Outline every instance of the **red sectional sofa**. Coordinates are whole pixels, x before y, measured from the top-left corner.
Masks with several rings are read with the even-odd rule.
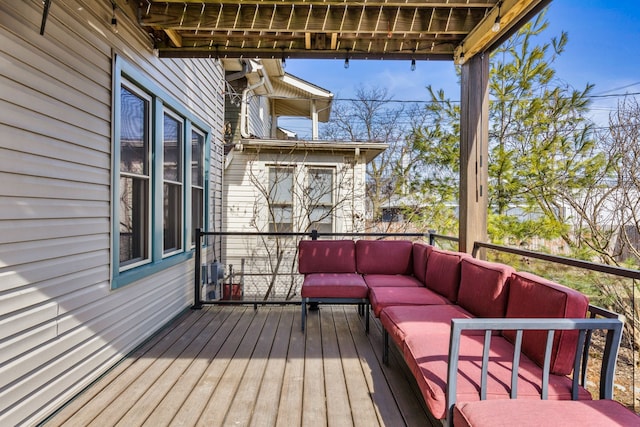
[[[589,305],[588,299],[578,292],[529,273],[517,272],[510,266],[478,260],[467,254],[436,249],[424,244],[405,241],[303,241],[299,244],[299,272],[305,275],[301,291],[303,328],[307,304],[311,302],[345,302],[368,304],[384,328],[383,360],[388,361],[389,337],[397,347],[414,376],[431,413],[446,424],[455,416],[460,420],[472,420],[466,425],[478,425],[473,420],[491,409],[476,406],[474,402],[516,398],[521,406],[543,400],[590,401],[591,395],[584,387],[585,375],[570,375],[587,365],[582,351],[589,346],[590,329],[604,329],[607,333],[607,343],[601,376],[601,398],[611,400],[614,368],[621,336],[622,316]],[[606,317],[586,319],[589,310],[593,316]],[[455,410],[456,402],[465,402]]]

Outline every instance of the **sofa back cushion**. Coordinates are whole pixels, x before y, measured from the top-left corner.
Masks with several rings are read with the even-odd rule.
[[[412,273],[412,242],[400,240],[358,240],[356,243],[356,260],[357,272],[364,274],[383,274],[394,275],[399,274],[406,275]]]
[[[488,262],[469,257],[461,260],[460,283],[458,293],[457,303],[471,313],[478,317],[493,318],[500,318],[505,316],[508,291],[507,283],[514,271],[512,267],[503,264]]]
[[[299,242],[298,263],[298,270],[300,274],[321,273],[356,273],[355,252],[355,243],[351,240],[302,240]]]
[[[454,252],[433,248],[430,252],[425,273],[425,285],[430,289],[444,296],[451,302],[456,302],[460,279],[460,264],[462,259],[470,256],[466,253]]]
[[[513,274],[510,280],[506,314],[506,318],[584,318],[588,308],[588,298],[579,292],[529,273],[518,272]],[[550,373],[567,376],[572,372],[578,337],[578,331],[555,331],[551,357]],[[521,350],[538,365],[543,367],[547,335],[546,331],[524,331]],[[503,331],[503,336],[515,343],[515,331]]]
[[[420,243],[414,243],[412,251],[413,265],[413,275],[420,281],[424,284],[425,280],[426,268],[429,254],[433,248],[432,246],[426,244]]]

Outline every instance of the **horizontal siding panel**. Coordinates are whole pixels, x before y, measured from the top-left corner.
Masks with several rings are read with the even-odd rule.
[[[0,292],[0,303],[7,314],[16,311],[51,300],[56,300],[68,294],[74,295],[76,290],[88,287],[93,290],[95,286],[91,283],[97,283],[101,286],[109,281],[109,268],[103,264],[104,256],[96,256],[92,257],[84,257],[80,261],[77,257],[69,259],[68,264],[78,265],[77,269],[86,268],[86,270],[81,270],[59,277],[52,278],[46,273],[49,269],[43,267],[36,269],[29,269],[27,274],[18,269],[7,274],[0,274],[0,280],[7,281],[7,288],[13,292]],[[63,308],[72,309],[77,308],[73,299],[70,296],[69,301],[64,301]],[[41,265],[53,264],[55,262],[37,263]],[[79,262],[73,264],[74,259]],[[86,304],[85,302],[77,306]]]
[[[65,359],[75,357],[84,358],[83,354],[76,354],[75,347],[84,343],[88,340],[95,343],[94,351],[116,338],[118,334],[131,329],[138,329],[137,325],[148,317],[152,317],[156,311],[163,312],[163,308],[175,314],[185,308],[189,302],[185,285],[186,279],[181,282],[170,282],[163,286],[159,286],[157,296],[152,302],[147,299],[147,292],[151,291],[149,282],[146,286],[137,285],[135,291],[118,293],[110,298],[105,298],[96,302],[94,313],[88,313],[84,308],[74,314],[69,314],[59,319],[57,339],[47,342],[42,341],[23,357],[0,365],[0,375],[5,383],[20,382],[20,387],[14,389],[19,395],[26,394],[29,387],[21,378],[39,368],[44,361],[51,359],[51,367]],[[36,382],[34,390],[47,381],[43,376],[55,375],[55,368],[53,373],[40,372],[36,375],[28,375]],[[0,402],[6,395],[7,391],[0,391]],[[139,310],[143,301],[147,308]],[[168,316],[165,310],[164,316]]]
[[[0,181],[3,181],[6,193],[3,195],[9,197],[14,196],[35,197],[48,198],[55,195],[62,199],[70,200],[85,200],[92,201],[109,199],[110,191],[108,184],[100,185],[88,185],[81,182],[72,182],[64,180],[9,174],[4,172],[0,172]]]
[[[75,331],[72,338],[76,340],[84,338],[80,345],[58,357],[51,363],[43,366],[38,363],[38,353],[45,351],[55,354],[57,349],[68,347],[63,340],[57,340],[36,350],[23,362],[27,367],[31,366],[35,369],[27,376],[23,374],[21,378],[15,378],[14,372],[23,370],[23,365],[13,366],[5,374],[4,369],[0,366],[0,375],[15,383],[11,384],[14,394],[11,399],[16,402],[4,410],[0,409],[0,420],[4,420],[9,423],[15,421],[25,413],[34,413],[40,408],[30,408],[27,400],[35,395],[44,395],[52,398],[59,397],[60,379],[66,379],[69,370],[81,368],[86,369],[84,373],[94,371],[96,366],[85,362],[91,360],[95,354],[104,351],[111,356],[115,353],[121,357],[133,349],[132,341],[141,336],[145,338],[151,335],[155,325],[166,322],[166,311],[172,308],[171,317],[177,315],[184,308],[170,303],[178,299],[178,291],[174,294],[170,294],[164,299],[160,299],[155,312],[148,312],[150,319],[143,319],[138,312],[125,317],[112,313],[113,320],[109,329],[94,333],[90,328],[85,328]],[[81,372],[76,371],[69,387]],[[4,393],[0,391],[0,401],[5,398]],[[161,310],[161,303],[165,304]]]
[[[0,199],[0,220],[12,220],[16,219],[27,220],[56,219],[105,218],[109,218],[109,207],[110,205],[108,200],[67,200],[61,199],[39,198],[19,197],[20,195],[13,197],[4,194]]]
[[[0,222],[0,244],[4,244],[18,242],[36,241],[42,239],[46,240],[58,238],[97,234],[106,234],[110,232],[110,223],[108,218],[94,218],[83,217],[75,219],[55,219],[15,220],[10,222]]]
[[[89,235],[87,236],[58,238],[42,241],[36,246],[28,242],[15,243],[3,245],[2,259],[0,259],[0,268],[25,264],[29,264],[33,262],[50,259],[60,259],[70,256],[108,249],[110,242],[101,235],[94,236]]]
[[[47,116],[35,116],[31,110],[4,101],[0,98],[0,109],[3,113],[0,117],[0,123],[1,123],[36,134],[67,141],[69,143],[81,146],[89,147],[95,150],[110,154],[111,143],[110,132],[101,136],[90,129],[83,129],[78,127],[72,123],[67,123],[53,119]],[[24,119],[29,116],[29,120]]]
[[[87,184],[98,184],[109,185],[110,171],[107,169],[100,169],[82,164],[69,162],[45,157],[41,154],[31,154],[10,150],[0,149],[0,169],[5,173],[34,176],[79,182]]]
[[[69,144],[68,141],[64,141],[47,136],[35,134],[16,128],[0,124],[0,133],[3,139],[3,148],[22,152],[39,153],[39,154],[46,153],[50,158],[68,161],[72,163],[81,164],[99,169],[105,169],[108,174],[111,166],[111,159],[109,154],[101,150],[97,150],[92,147],[84,147],[79,145]]]
[[[14,312],[7,315],[0,316],[0,353],[8,359],[12,356],[5,356],[6,353],[1,349],[7,349],[6,344],[7,338],[22,331],[26,331],[40,324],[50,320],[55,319],[58,313],[58,304],[52,301],[49,301],[18,312]]]
[[[34,51],[28,49],[28,45],[18,39],[0,35],[0,42],[7,52],[20,52],[20,57],[13,57],[6,54],[6,61],[0,69],[0,74],[19,87],[28,87],[37,93],[47,94],[47,98],[54,98],[68,106],[94,117],[110,117],[111,97],[110,87],[101,86],[95,83],[91,85],[87,84],[88,80],[60,68],[56,71],[52,70],[51,63]],[[54,78],[54,74],[59,74],[61,78]]]
[[[117,35],[108,30],[113,8],[108,0],[69,0],[52,4],[44,37],[38,34],[42,13],[42,2],[0,2],[0,51],[10,64],[0,71],[0,138],[0,180],[3,196],[0,200],[0,302],[4,321],[18,315],[19,319],[0,340],[10,348],[12,360],[0,360],[0,376],[4,385],[0,392],[0,425],[36,424],[169,320],[193,302],[193,264],[191,260],[116,290],[110,289],[111,233],[111,118],[112,52],[117,53],[170,96],[206,123],[204,131],[212,131],[212,161],[209,192],[213,208],[210,216],[221,217],[221,180],[223,104],[221,67],[215,61],[161,60],[153,55],[147,34],[132,28],[124,18]]]
[[[52,120],[63,122],[81,128],[89,130],[102,135],[110,135],[110,123],[106,120],[109,116],[101,118],[88,114],[82,110],[50,96],[46,96],[26,86],[18,84],[4,77],[0,77],[0,87],[3,93],[2,95],[4,100],[9,103],[23,108],[29,110],[32,115],[35,114],[48,117]]]
[[[45,36],[39,36],[39,29],[42,18],[42,6],[36,1],[27,6],[20,4],[25,2],[1,2],[0,9],[7,15],[7,23],[12,25],[9,30],[30,44],[29,50],[39,51],[44,58],[48,61],[66,68],[71,75],[90,76],[104,87],[110,87],[110,76],[108,72],[110,65],[111,49],[106,41],[106,37],[99,37],[100,31],[83,30],[87,34],[91,34],[91,43],[88,43],[86,38],[78,37],[69,25],[60,25],[60,19],[68,19],[68,15],[62,5],[58,4],[51,8],[47,21]],[[97,79],[99,70],[103,70],[102,80]],[[110,16],[102,22],[110,22]],[[74,24],[73,28],[85,28]],[[76,7],[83,7],[79,3]]]
[[[12,360],[21,355],[39,346],[43,343],[50,341],[56,338],[57,334],[57,326],[54,320],[25,331],[6,340],[0,342],[0,350],[3,356],[3,362],[0,366],[0,374],[3,370],[2,366],[8,361],[10,366]],[[11,375],[2,373],[3,383],[8,385],[8,381]],[[11,373],[18,373],[19,369],[13,368]],[[5,401],[0,392],[0,402]]]

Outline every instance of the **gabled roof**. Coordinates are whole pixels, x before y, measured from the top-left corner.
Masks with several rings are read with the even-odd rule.
[[[333,93],[288,73],[283,74],[285,75],[272,80],[272,84],[274,92],[272,96],[274,108],[273,113],[278,116],[299,116],[310,117],[312,109],[311,103],[315,101],[319,122],[325,122],[329,121],[330,113],[333,97]]]
[[[231,59],[224,59],[223,64],[226,72],[239,72],[245,70],[248,83],[253,85],[263,77],[267,79],[268,83],[255,89],[258,94],[268,97],[272,103],[272,113],[276,116],[311,117],[313,109],[312,103],[315,102],[315,109],[318,114],[318,121],[326,123],[329,119],[334,93],[291,74],[285,72],[280,59],[245,60]]]

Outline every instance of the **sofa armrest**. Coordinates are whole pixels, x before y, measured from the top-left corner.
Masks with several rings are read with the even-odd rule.
[[[542,373],[542,385],[541,396],[542,400],[547,399],[550,369],[550,363],[554,332],[564,330],[579,330],[578,346],[574,362],[574,372],[583,372],[586,367],[590,333],[594,330],[607,331],[606,342],[600,376],[600,398],[612,399],[615,364],[621,339],[623,319],[614,313],[594,307],[593,312],[606,318],[581,318],[577,319],[559,318],[548,319],[524,318],[488,318],[452,319],[449,349],[446,391],[447,407],[447,418],[451,420],[453,406],[456,402],[458,365],[460,354],[460,338],[463,332],[468,330],[485,331],[482,361],[480,399],[486,400],[490,342],[493,331],[512,330],[516,331],[511,379],[511,398],[517,398],[517,383],[523,330],[536,330],[547,331],[547,342]],[[579,375],[573,375],[572,398],[577,400],[579,383]]]

